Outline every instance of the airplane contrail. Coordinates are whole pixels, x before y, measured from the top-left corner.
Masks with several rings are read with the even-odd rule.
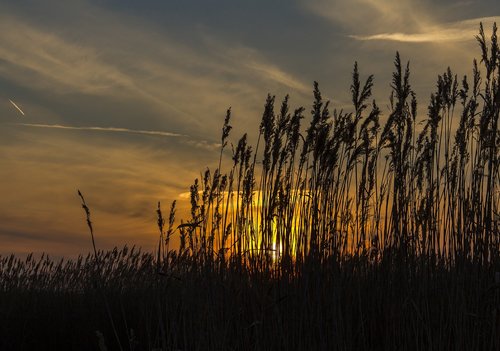
[[[160,131],[140,130],[130,129],[126,128],[104,127],[80,127],[70,126],[55,124],[37,124],[19,123],[15,124],[28,127],[47,128],[57,129],[76,130],[110,132],[126,133],[139,134],[152,135],[172,137],[185,137],[186,135],[176,133]]]
[[[202,140],[192,140],[189,135],[163,131],[147,130],[140,130],[124,128],[108,127],[99,127],[93,126],[83,127],[54,124],[46,124],[24,123],[14,123],[12,124],[26,127],[43,128],[70,130],[96,131],[99,132],[126,133],[158,136],[183,138],[182,142],[195,147],[210,150],[220,148],[221,144]],[[184,138],[189,138],[186,141]]]
[[[14,102],[10,99],[9,98],[10,103],[24,116],[25,116],[25,114],[19,106]]]

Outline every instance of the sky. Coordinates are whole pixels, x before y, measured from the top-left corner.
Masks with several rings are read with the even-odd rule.
[[[91,243],[77,191],[81,190],[90,208],[98,248],[105,249],[125,245],[142,247],[145,251],[153,250],[157,242],[156,209],[159,200],[166,213],[173,199],[179,201],[179,215],[187,205],[186,193],[195,178],[208,167],[214,168],[217,164],[221,129],[227,108],[231,107],[233,129],[230,140],[236,142],[245,131],[255,140],[267,93],[274,95],[280,100],[289,93],[292,106],[311,108],[313,82],[318,81],[324,97],[330,100],[333,108],[350,110],[349,87],[353,65],[357,60],[362,77],[375,74],[374,97],[383,110],[389,101],[391,75],[395,53],[399,51],[403,60],[410,61],[412,86],[420,104],[420,118],[425,118],[425,107],[435,86],[436,77],[449,67],[460,76],[470,75],[473,58],[479,56],[475,36],[482,21],[488,34],[494,21],[500,23],[500,3],[496,0],[451,1],[415,0],[260,0],[245,1],[223,0],[171,0],[82,0],[0,1],[0,255],[46,252],[53,256],[73,256],[91,251]]]

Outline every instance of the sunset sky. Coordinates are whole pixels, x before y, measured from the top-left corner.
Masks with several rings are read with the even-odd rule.
[[[394,55],[399,50],[404,61],[410,60],[412,85],[417,94],[422,119],[437,76],[449,66],[459,75],[470,75],[473,57],[479,57],[475,36],[481,20],[490,34],[493,21],[500,23],[500,4],[497,0],[455,1],[368,0],[210,1],[111,0],[33,1],[0,1],[0,254],[38,252],[69,256],[90,251],[91,243],[76,190],[82,191],[92,212],[98,248],[105,249],[128,244],[151,250],[157,241],[155,209],[160,200],[166,212],[172,200],[187,201],[183,195],[200,172],[217,164],[220,132],[227,107],[232,107],[233,142],[246,131],[255,138],[267,93],[275,94],[280,101],[288,92],[293,107],[312,105],[312,81],[318,81],[323,95],[332,101],[332,108],[349,109],[349,84],[354,61],[358,61],[361,75],[375,74],[375,99],[386,112]]]

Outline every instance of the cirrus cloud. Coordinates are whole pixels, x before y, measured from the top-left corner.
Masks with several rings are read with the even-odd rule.
[[[375,34],[371,35],[350,35],[351,38],[363,41],[382,40],[415,43],[428,43],[432,42],[436,43],[443,42],[448,43],[458,41],[469,41],[474,40],[474,36],[477,32],[480,21],[487,28],[491,27],[496,22],[500,22],[500,16],[497,17],[488,17],[478,18],[439,25],[434,25],[421,32],[413,33],[404,33],[400,32]]]

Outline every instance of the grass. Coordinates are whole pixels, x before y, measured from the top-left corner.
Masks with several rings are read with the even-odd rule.
[[[191,216],[176,223],[174,202],[166,219],[158,203],[159,240],[157,253],[144,253],[128,248],[100,253],[94,245],[94,254],[74,261],[20,260],[13,256],[0,258],[0,334],[0,349],[67,348],[72,349],[193,350],[500,350],[500,283],[496,277],[500,271],[500,132],[497,126],[500,108],[500,54],[494,25],[492,37],[487,41],[481,24],[477,38],[481,51],[480,65],[474,61],[472,79],[460,79],[448,69],[439,77],[425,116],[419,117],[416,97],[410,86],[410,70],[396,54],[388,116],[381,124],[382,113],[375,101],[370,101],[373,85],[372,75],[363,81],[356,63],[352,72],[352,112],[332,110],[315,82],[310,123],[301,125],[307,111],[301,107],[291,111],[288,97],[276,108],[275,96],[267,96],[256,146],[249,145],[246,134],[230,149],[231,113],[228,109],[222,131],[219,164],[214,170],[208,170],[191,187]],[[93,242],[94,238],[89,209],[80,193]],[[180,236],[180,246],[173,248],[170,242],[173,235]]]

